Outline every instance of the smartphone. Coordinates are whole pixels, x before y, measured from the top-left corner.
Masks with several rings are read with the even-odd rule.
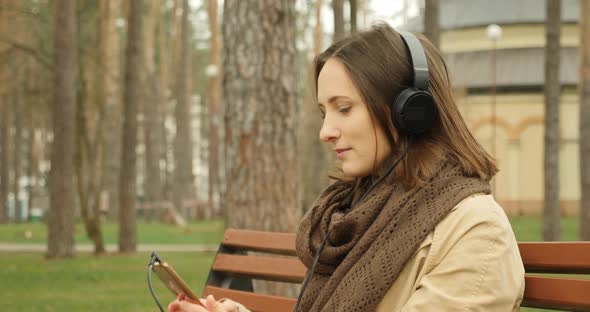
[[[197,304],[204,307],[204,305],[200,302],[199,298],[191,289],[180,277],[168,263],[163,261],[158,261],[154,263],[154,264],[152,269],[171,292],[177,295],[182,293],[188,298],[190,302]]]

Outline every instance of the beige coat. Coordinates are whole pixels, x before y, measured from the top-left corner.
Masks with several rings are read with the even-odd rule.
[[[457,205],[436,227],[426,238],[404,268],[377,308],[377,312],[390,312],[397,311],[412,312],[421,311],[518,311],[524,293],[524,268],[510,223],[504,212],[491,195],[478,194],[470,196]],[[240,305],[240,312],[249,310]]]
[[[391,288],[377,307],[377,312],[408,311],[518,311],[524,293],[524,268],[510,223],[504,212],[491,195],[478,194],[470,196],[454,207],[450,214],[441,221],[422,243],[413,258],[410,259]]]

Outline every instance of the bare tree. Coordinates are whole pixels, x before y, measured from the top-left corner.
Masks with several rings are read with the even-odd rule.
[[[217,73],[210,73],[208,96],[209,118],[209,195],[208,193],[209,209],[213,212],[215,208],[215,196],[218,183],[217,177],[219,168],[218,163],[218,152],[219,148],[218,143],[218,129],[219,119],[217,111],[219,96],[219,83],[220,79],[218,70],[221,64],[221,55],[219,41],[219,37],[217,13],[218,0],[209,0],[208,10],[209,22],[209,27],[211,34],[210,44],[211,42],[210,63],[217,71]]]
[[[425,4],[424,23],[425,36],[438,48],[440,48],[440,29],[439,18],[440,14],[439,9],[439,0],[425,0]]]
[[[559,79],[560,30],[560,12],[561,0],[547,0],[546,7],[547,16],[546,25],[545,72],[545,126],[544,149],[544,221],[543,236],[545,241],[555,241],[560,239],[560,213],[559,184],[559,106],[561,85]]]
[[[156,71],[156,61],[154,53],[155,49],[154,38],[161,19],[159,14],[163,6],[162,1],[157,0],[149,2],[148,16],[146,20],[144,48],[146,67],[144,86],[145,94],[143,104],[143,109],[145,118],[143,126],[145,145],[145,200],[148,202],[159,202],[162,198],[162,180],[160,166],[160,160],[162,145],[162,132],[161,128],[162,122],[162,104],[164,104],[164,91]]]
[[[323,188],[327,186],[329,182],[327,168],[329,168],[331,161],[326,145],[319,140],[318,134],[322,124],[318,107],[313,94],[315,88],[309,83],[306,89],[305,98],[301,112],[300,141],[300,173],[302,182],[300,187],[301,195],[301,205],[304,211],[308,210]],[[323,35],[321,14],[323,1],[320,0],[315,3],[315,17],[316,21],[314,31],[313,51],[315,56],[320,55],[323,44]],[[313,72],[311,69],[311,64],[307,63],[308,72],[307,81],[313,81]]]
[[[181,211],[185,217],[189,217],[189,213],[183,202],[194,197],[194,179],[192,162],[193,156],[191,129],[191,122],[192,118],[190,101],[188,89],[189,36],[189,26],[188,17],[190,10],[188,0],[182,0],[183,7],[180,34],[180,42],[178,67],[176,69],[176,85],[175,89],[176,103],[175,109],[176,131],[176,136],[174,142],[174,156],[175,162],[174,185],[174,199],[175,207]]]
[[[344,38],[345,34],[344,10],[343,0],[332,0],[332,4],[334,20],[334,27],[333,40],[334,42]]]
[[[51,170],[49,180],[50,206],[48,221],[48,240],[47,257],[52,258],[71,257],[74,253],[74,223],[75,193],[73,160],[74,154],[74,135],[76,108],[76,97],[78,69],[77,22],[76,0],[62,0],[54,3],[54,100],[52,109],[53,131],[53,143],[51,149]]]
[[[128,23],[127,44],[125,54],[126,61],[125,72],[124,110],[123,117],[123,142],[119,191],[119,205],[120,209],[119,224],[119,252],[134,252],[137,246],[136,233],[136,210],[135,206],[136,186],[136,154],[135,150],[137,143],[137,116],[141,92],[141,79],[140,74],[142,66],[142,56],[141,52],[142,44],[142,1],[130,1],[130,5],[128,15]]]
[[[0,223],[8,223],[8,202],[10,166],[10,155],[9,150],[11,145],[10,142],[10,124],[12,108],[7,96],[9,89],[7,83],[0,83]],[[4,82],[8,81],[8,62],[0,62],[0,81]],[[8,29],[5,8],[0,7],[0,31],[4,32]],[[8,58],[8,54],[4,57]]]
[[[97,73],[96,66],[90,66],[86,61],[86,77],[82,77],[83,85],[78,93],[79,94],[76,115],[76,148],[74,161],[76,172],[80,210],[87,236],[93,241],[95,249],[94,252],[97,256],[106,252],[100,225],[100,208],[99,169],[101,166],[101,155],[100,150],[102,146],[99,135],[92,136],[91,133],[99,134],[102,122],[102,117],[100,113],[93,110],[89,107],[94,106],[88,95],[93,83],[90,77],[94,77]],[[89,127],[87,120],[89,117],[93,119],[91,123],[93,126]]]
[[[590,11],[590,0],[580,0],[580,10],[579,23],[580,43],[579,47],[580,51],[580,78],[578,87],[580,96],[580,153],[581,175],[581,187],[580,240],[590,240],[590,17],[588,16]]]
[[[358,6],[358,0],[349,0],[350,8],[350,33],[352,34],[356,34],[357,32],[358,24],[357,26]]]
[[[8,200],[10,172],[9,170],[10,166],[10,135],[11,123],[10,123],[12,111],[7,95],[6,86],[4,86],[0,95],[1,120],[0,137],[0,197],[0,223],[9,223],[8,208],[7,206]],[[7,75],[6,63],[0,65],[0,77],[2,81],[6,81]]]
[[[102,94],[102,98],[104,102],[104,132],[101,136],[103,139],[103,147],[102,156],[104,167],[101,171],[101,188],[104,192],[107,203],[109,215],[112,219],[116,219],[119,210],[118,205],[118,181],[121,164],[121,144],[122,106],[119,99],[120,93],[119,87],[120,81],[120,57],[119,36],[117,26],[121,0],[111,0],[107,1],[100,1],[100,69],[102,73],[102,78],[98,81]]]
[[[23,129],[23,116],[24,94],[24,72],[23,68],[18,68],[14,71],[17,73],[15,81],[17,82],[13,89],[14,94],[13,99],[14,108],[13,111],[14,122],[13,149],[13,175],[14,221],[19,224],[21,219],[20,219],[23,212],[22,205],[19,201],[20,188],[19,181],[21,177],[22,165],[21,161],[22,157],[22,146],[24,146],[22,131]]]

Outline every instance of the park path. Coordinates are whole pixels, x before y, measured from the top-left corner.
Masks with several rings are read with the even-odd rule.
[[[149,252],[153,251],[162,252],[212,252],[217,251],[218,247],[217,245],[206,245],[184,244],[139,244],[137,248],[137,252]],[[6,252],[34,252],[45,253],[47,246],[44,244],[24,244],[4,243],[0,243],[0,254]],[[94,246],[90,244],[77,244],[75,247],[77,252],[94,252]],[[116,252],[119,247],[115,244],[107,244],[106,247],[107,252]]]

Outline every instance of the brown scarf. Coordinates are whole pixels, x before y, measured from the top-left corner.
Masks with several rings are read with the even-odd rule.
[[[349,193],[352,187],[350,183],[336,182],[326,189],[303,219],[297,232],[296,243],[297,255],[306,266],[310,268],[317,252],[330,227],[329,238],[303,296],[299,311],[374,311],[386,293],[392,286],[405,264],[413,255],[423,240],[449,212],[455,206],[462,200],[473,194],[490,192],[489,182],[465,176],[460,167],[445,162],[440,168],[436,175],[420,187],[416,187],[408,191],[399,183],[390,178],[385,179],[371,191],[369,195],[359,203],[348,214],[343,212],[350,206]]]

